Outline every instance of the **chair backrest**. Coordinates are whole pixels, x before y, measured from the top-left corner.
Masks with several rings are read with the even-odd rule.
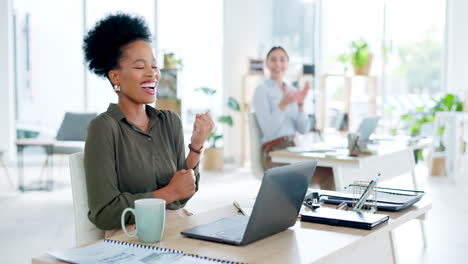
[[[97,113],[78,113],[66,112],[63,120],[56,136],[56,140],[61,141],[85,141],[86,137],[87,130],[87,126],[90,121],[97,116]]]
[[[262,134],[259,126],[254,112],[250,112],[252,113],[248,113],[249,130],[250,138],[250,155],[252,172],[255,177],[260,179],[264,176],[262,157],[262,143],[261,145]]]
[[[73,198],[75,222],[76,245],[78,246],[104,238],[104,231],[97,228],[88,218],[88,212],[89,210],[84,165],[84,155],[82,151],[69,156],[69,161],[71,180]]]

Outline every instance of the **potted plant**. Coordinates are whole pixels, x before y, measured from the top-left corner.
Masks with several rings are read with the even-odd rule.
[[[182,61],[182,59],[176,59],[175,53],[171,53],[165,53],[164,56],[164,69],[173,70],[177,69],[178,66],[181,67],[183,66]]]
[[[203,157],[203,168],[206,170],[222,170],[224,166],[224,152],[223,147],[220,147],[218,143],[224,136],[219,132],[217,126],[212,133],[207,137],[208,148],[205,149]],[[227,125],[233,127],[233,118],[229,115],[222,115],[217,118],[217,123]],[[240,106],[237,100],[230,96],[227,103],[228,108],[236,112],[240,112]],[[216,92],[216,90],[204,87],[198,88],[194,91],[199,91],[203,93],[208,96],[213,96]]]
[[[421,133],[421,129],[424,125],[432,123],[435,121],[435,116],[437,112],[443,112],[450,111],[461,112],[463,109],[463,102],[459,97],[453,94],[446,94],[438,100],[434,100],[436,105],[428,109],[421,107],[416,108],[413,112],[402,115],[401,119],[409,125],[411,136],[419,136]],[[445,160],[444,156],[435,154],[433,158],[432,175],[440,175],[444,174],[444,168]],[[445,126],[434,127],[437,131],[436,145],[435,152],[445,152],[445,146],[443,138],[445,130]],[[415,154],[416,156],[416,160],[423,159],[422,150],[416,150]]]
[[[360,40],[354,41],[351,44],[352,51],[351,56],[351,62],[353,66],[355,74],[358,75],[367,75],[369,74],[372,61],[372,54],[369,53],[368,48],[368,44],[365,40],[361,39]]]

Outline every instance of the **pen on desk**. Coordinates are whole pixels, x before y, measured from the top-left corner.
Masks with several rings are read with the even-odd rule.
[[[341,210],[346,210],[347,208],[347,203],[345,202],[341,202],[336,208],[336,209]]]
[[[367,200],[368,197],[373,189],[374,189],[379,177],[382,174],[378,173],[377,177],[373,180],[370,181],[365,190],[353,208],[354,211],[360,210]]]

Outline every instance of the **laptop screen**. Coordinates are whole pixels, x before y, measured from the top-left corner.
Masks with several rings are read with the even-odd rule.
[[[369,140],[370,136],[375,130],[378,124],[378,122],[380,118],[379,116],[373,116],[371,117],[367,117],[362,120],[359,127],[357,131],[360,135],[361,139],[363,139],[366,144]]]

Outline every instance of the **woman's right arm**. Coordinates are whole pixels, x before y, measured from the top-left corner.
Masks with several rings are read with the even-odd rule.
[[[270,102],[267,89],[262,85],[257,87],[254,94],[253,103],[255,114],[263,135],[268,138],[276,133],[280,128],[286,117],[285,113],[280,109],[279,105],[274,105],[273,106],[274,102]]]
[[[135,194],[127,193],[123,193],[119,191],[116,169],[116,164],[115,141],[118,140],[118,135],[112,128],[114,120],[109,119],[112,117],[100,116],[89,123],[84,154],[84,160],[88,198],[89,211],[88,216],[90,220],[99,228],[105,230],[115,229],[120,227],[120,219],[122,211],[128,207],[134,207],[134,201],[138,199],[147,198],[153,198],[153,192]],[[127,214],[127,224],[134,223],[133,215]]]

